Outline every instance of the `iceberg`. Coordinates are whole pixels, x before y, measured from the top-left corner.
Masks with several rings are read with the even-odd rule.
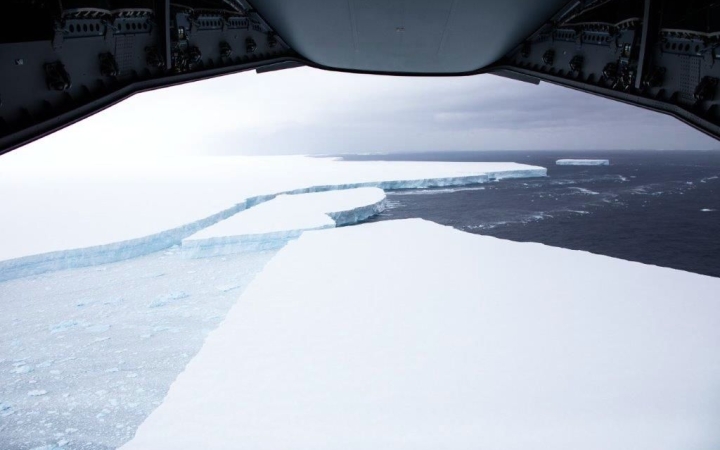
[[[592,166],[609,165],[609,160],[605,159],[560,159],[556,161],[556,165],[563,165],[586,166]]]
[[[125,162],[83,168],[72,165],[63,168],[59,162],[45,168],[36,164],[26,167],[11,161],[0,166],[0,209],[13,221],[3,221],[0,233],[0,281],[57,270],[98,265],[137,257],[182,244],[182,240],[233,215],[284,194],[297,194],[366,187],[385,189],[408,189],[463,186],[510,178],[546,176],[546,168],[513,163],[381,162],[351,162],[330,158],[286,157],[215,157],[148,160],[141,165]]]
[[[307,232],[281,249],[243,293],[220,326],[209,334],[202,348],[173,383],[164,401],[142,424],[123,450],[168,449],[252,449],[487,448],[500,449],[536,448],[600,450],[611,448],[640,448],[667,450],[720,447],[717,350],[720,345],[720,279],[532,243],[520,243],[467,233],[414,218]],[[598,273],[606,280],[597,284]]]
[[[298,238],[304,231],[322,229],[359,223],[385,210],[385,192],[378,188],[355,188],[314,193],[281,195],[259,205],[241,212],[232,217],[200,231],[182,240],[182,252],[187,257],[204,257],[251,251],[267,250],[281,247],[291,240]]]
[[[207,333],[216,328],[255,274],[259,273],[277,250],[195,259],[183,257],[182,241],[204,229],[284,197],[315,192],[334,194],[336,189],[361,188],[383,195],[374,188],[396,189],[438,186],[463,186],[509,177],[545,176],[545,168],[508,163],[376,163],[360,164],[327,159],[285,157],[281,158],[206,158],[145,163],[131,167],[113,164],[106,168],[40,167],[19,168],[7,163],[0,166],[0,206],[9,220],[1,222],[0,237],[0,291],[4,306],[0,318],[0,417],[13,417],[3,425],[2,441],[12,448],[52,446],[66,438],[90,448],[116,448],[129,440],[139,425],[165,397],[168,387],[199,350]],[[363,220],[378,205],[368,201],[336,206],[322,218],[338,226]],[[344,199],[349,191],[336,193]]]

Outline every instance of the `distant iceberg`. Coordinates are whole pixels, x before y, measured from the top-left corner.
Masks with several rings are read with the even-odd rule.
[[[585,166],[592,166],[609,165],[609,160],[605,159],[560,159],[556,161],[556,165],[562,165]]]

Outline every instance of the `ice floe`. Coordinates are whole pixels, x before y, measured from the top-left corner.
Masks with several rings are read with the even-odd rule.
[[[321,229],[358,223],[383,211],[386,196],[383,190],[378,188],[357,188],[344,190],[292,195],[282,195],[259,205],[241,212],[228,219],[207,228],[182,240],[182,251],[186,256],[197,257],[279,248],[289,241],[298,237],[306,230]]]

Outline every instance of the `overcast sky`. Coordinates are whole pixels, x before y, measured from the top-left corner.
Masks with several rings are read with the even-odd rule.
[[[620,149],[720,149],[719,143],[673,118],[608,100],[543,83],[538,86],[489,75],[466,77],[413,78],[346,74],[302,68],[256,75],[253,71],[137,95],[84,121],[28,146],[68,156],[72,154],[92,155],[239,154],[322,154],[445,150]]]

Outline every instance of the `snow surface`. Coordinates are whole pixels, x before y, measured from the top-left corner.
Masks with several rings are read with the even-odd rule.
[[[182,250],[185,255],[194,257],[278,248],[301,235],[304,231],[358,223],[383,211],[386,196],[383,190],[378,188],[358,188],[335,191],[290,195],[281,195],[271,200],[241,212],[230,218],[204,229],[182,241]]]
[[[556,161],[556,165],[569,165],[590,166],[605,165],[609,165],[609,160],[605,159],[561,159]]]
[[[297,156],[267,157],[191,157],[137,161],[95,160],[81,162],[52,159],[43,165],[33,158],[31,165],[18,153],[4,156],[0,169],[0,212],[13,219],[0,221],[0,280],[61,269],[101,264],[135,257],[181,244],[181,240],[238,212],[279,195],[362,187],[378,187],[384,189],[400,189],[467,185],[505,178],[546,176],[546,168],[513,163],[406,162],[349,162],[331,158],[313,158]]]
[[[170,389],[168,395],[123,449],[383,449],[491,448],[496,449],[707,449],[720,447],[719,349],[720,345],[720,279],[532,243],[519,243],[470,234],[417,219],[307,232],[281,250],[258,275]]]

